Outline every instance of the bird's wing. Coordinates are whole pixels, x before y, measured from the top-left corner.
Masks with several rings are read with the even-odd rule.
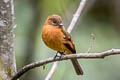
[[[62,29],[62,30],[64,37],[62,38],[64,38],[63,42],[66,47],[73,53],[76,53],[75,46],[71,38],[71,35],[66,31],[64,30],[66,29]]]

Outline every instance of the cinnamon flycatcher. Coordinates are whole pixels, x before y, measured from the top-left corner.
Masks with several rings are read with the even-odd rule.
[[[62,53],[67,55],[71,54],[75,54],[76,53],[75,46],[71,38],[71,36],[65,29],[63,25],[61,17],[57,15],[51,15],[53,16],[48,16],[48,17],[45,22],[45,23],[42,29],[42,38],[45,44],[50,48],[61,53],[62,55]],[[78,59],[71,59],[72,63],[77,74],[78,75],[83,75],[83,72],[77,60]]]

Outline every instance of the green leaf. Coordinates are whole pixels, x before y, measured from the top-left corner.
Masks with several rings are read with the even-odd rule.
[[[43,70],[45,70],[46,66],[46,64],[43,65]]]

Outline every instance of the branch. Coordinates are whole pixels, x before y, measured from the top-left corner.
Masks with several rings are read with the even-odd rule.
[[[80,53],[76,54],[64,55],[60,58],[57,57],[55,60],[54,57],[39,61],[40,62],[34,62],[25,66],[15,74],[11,80],[15,80],[20,77],[25,73],[30,70],[35,68],[38,67],[42,66],[46,64],[58,61],[67,60],[75,58],[80,59],[102,59],[107,56],[120,54],[120,49],[112,49],[104,52],[98,53]]]
[[[13,28],[14,24],[14,5],[13,0],[0,0],[0,80],[9,80],[11,79],[11,75],[12,77],[16,72],[16,63],[15,58],[14,51],[13,47],[14,49],[14,32]]]
[[[75,25],[78,19],[82,12],[82,11],[84,8],[87,1],[88,0],[81,0],[81,1],[77,10],[74,15],[72,20],[67,30],[69,33],[71,32]]]
[[[70,33],[75,26],[76,23],[79,17],[80,16],[83,9],[87,1],[88,0],[81,0],[78,8],[74,15],[70,24],[67,30],[67,32],[69,32]],[[45,80],[50,80],[52,76],[56,70],[58,62],[54,62],[54,63],[50,71],[46,77]]]
[[[57,68],[58,62],[57,60],[56,62],[54,62],[51,69],[45,79],[46,80],[50,80]]]

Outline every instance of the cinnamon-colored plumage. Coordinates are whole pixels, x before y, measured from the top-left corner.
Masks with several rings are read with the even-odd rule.
[[[50,48],[56,51],[63,53],[67,55],[68,54],[72,54],[76,53],[75,47],[71,38],[71,36],[65,29],[62,23],[62,20],[60,16],[56,15],[51,15],[53,16],[49,16],[45,22],[45,23],[42,29],[42,38],[45,44]],[[83,72],[77,60],[78,59],[71,59],[73,65],[78,76],[79,75],[83,75]]]

